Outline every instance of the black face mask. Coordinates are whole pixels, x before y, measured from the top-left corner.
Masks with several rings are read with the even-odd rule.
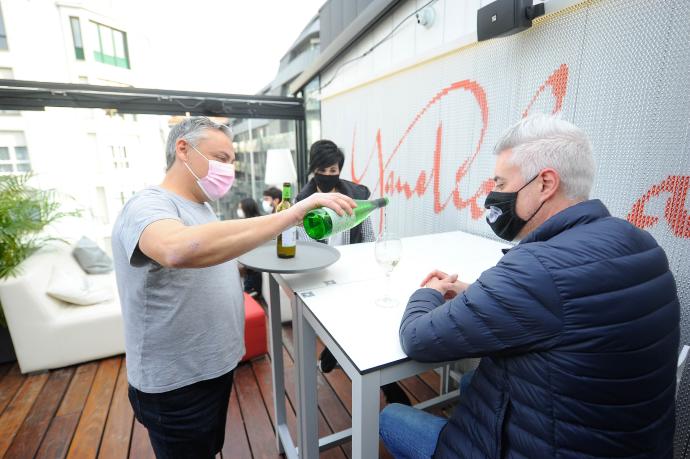
[[[323,192],[329,192],[338,186],[340,182],[340,179],[338,175],[326,175],[317,173],[314,175],[314,179],[318,188]]]
[[[519,192],[536,179],[537,175],[515,192],[490,192],[485,201],[484,207],[490,211],[485,220],[497,236],[508,241],[513,241],[524,227],[540,210],[544,203],[544,201],[528,220],[524,220],[517,215],[516,208],[516,204]]]

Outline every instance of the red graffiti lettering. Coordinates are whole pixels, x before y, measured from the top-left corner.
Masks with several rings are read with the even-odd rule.
[[[658,224],[659,217],[646,214],[645,209],[646,204],[653,198],[658,196],[662,193],[672,193],[666,202],[664,216],[673,234],[680,238],[690,238],[690,216],[685,206],[690,186],[690,176],[669,176],[660,183],[653,186],[640,198],[636,201],[627,217],[628,221],[641,228],[648,228]]]
[[[360,183],[367,173],[375,154],[377,167],[377,181],[371,192],[379,191],[379,196],[401,194],[408,200],[415,196],[421,197],[426,194],[432,184],[434,213],[440,213],[452,202],[457,210],[468,208],[473,219],[480,219],[485,210],[478,203],[479,199],[490,192],[494,186],[493,180],[489,178],[483,181],[479,187],[470,197],[464,198],[460,191],[460,184],[468,175],[471,167],[481,150],[489,124],[489,108],[485,91],[478,82],[471,80],[462,80],[442,89],[416,114],[387,158],[384,159],[381,129],[377,129],[373,147],[360,174],[356,173],[356,129],[353,133],[351,157],[351,175],[353,182]],[[465,159],[455,172],[454,185],[451,192],[446,197],[442,196],[441,186],[443,143],[444,124],[440,120],[437,126],[433,154],[433,162],[431,171],[421,170],[412,185],[390,168],[391,163],[410,134],[417,124],[435,104],[454,91],[468,92],[479,109],[481,126],[477,143],[470,156]],[[560,112],[567,89],[568,73],[568,65],[562,64],[539,88],[524,111],[523,116],[527,115],[535,102],[548,86],[555,98],[553,113]],[[380,229],[382,231],[384,214],[381,210]]]
[[[541,85],[533,97],[528,104],[522,115],[523,117],[527,117],[533,105],[539,97],[544,91],[547,86],[550,86],[555,102],[552,114],[555,114],[562,110],[563,101],[566,95],[569,72],[568,66],[566,64],[562,64],[554,73],[549,76],[545,83]]]

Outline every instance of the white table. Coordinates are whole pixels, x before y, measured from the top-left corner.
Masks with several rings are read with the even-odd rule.
[[[378,458],[379,386],[438,367],[444,363],[423,363],[410,360],[400,348],[398,331],[401,318],[410,295],[417,289],[424,276],[434,269],[458,274],[461,281],[472,282],[485,270],[495,265],[502,256],[501,249],[507,248],[507,244],[460,232],[451,232],[403,238],[403,256],[392,277],[392,293],[399,301],[398,307],[386,309],[375,306],[375,300],[383,291],[385,279],[382,271],[375,262],[373,243],[361,244],[339,247],[341,258],[337,263],[319,272],[307,274],[285,275],[274,274],[275,281],[282,285],[293,299],[293,329],[295,340],[297,379],[298,446],[300,458],[318,458],[319,449],[340,442],[351,435],[353,458]],[[331,351],[352,381],[352,429],[318,440],[317,379],[315,360],[317,335]]]

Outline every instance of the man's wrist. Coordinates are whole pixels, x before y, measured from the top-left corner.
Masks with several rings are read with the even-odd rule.
[[[290,223],[289,226],[296,226],[302,221],[303,217],[303,213],[300,208],[298,208],[296,204],[288,209],[285,213],[289,218]]]
[[[446,296],[444,295],[448,292],[447,291],[445,292],[439,289],[430,287],[433,290],[437,292],[442,296]]]
[[[422,287],[425,288],[433,290],[437,292],[441,295],[444,296],[446,292],[438,288],[430,286],[430,285],[427,284]]]
[[[419,291],[427,290],[434,293],[439,295],[438,299],[439,298],[443,303],[444,298],[444,294],[442,293],[438,290],[434,288],[430,287],[424,286]]]

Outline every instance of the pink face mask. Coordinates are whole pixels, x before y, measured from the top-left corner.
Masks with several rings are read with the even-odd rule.
[[[218,200],[226,194],[231,188],[235,178],[235,170],[233,164],[227,164],[214,160],[210,160],[203,155],[196,147],[192,146],[192,148],[209,162],[208,174],[204,178],[199,178],[192,170],[186,162],[185,163],[188,169],[197,180],[197,183],[206,196],[212,201]]]

